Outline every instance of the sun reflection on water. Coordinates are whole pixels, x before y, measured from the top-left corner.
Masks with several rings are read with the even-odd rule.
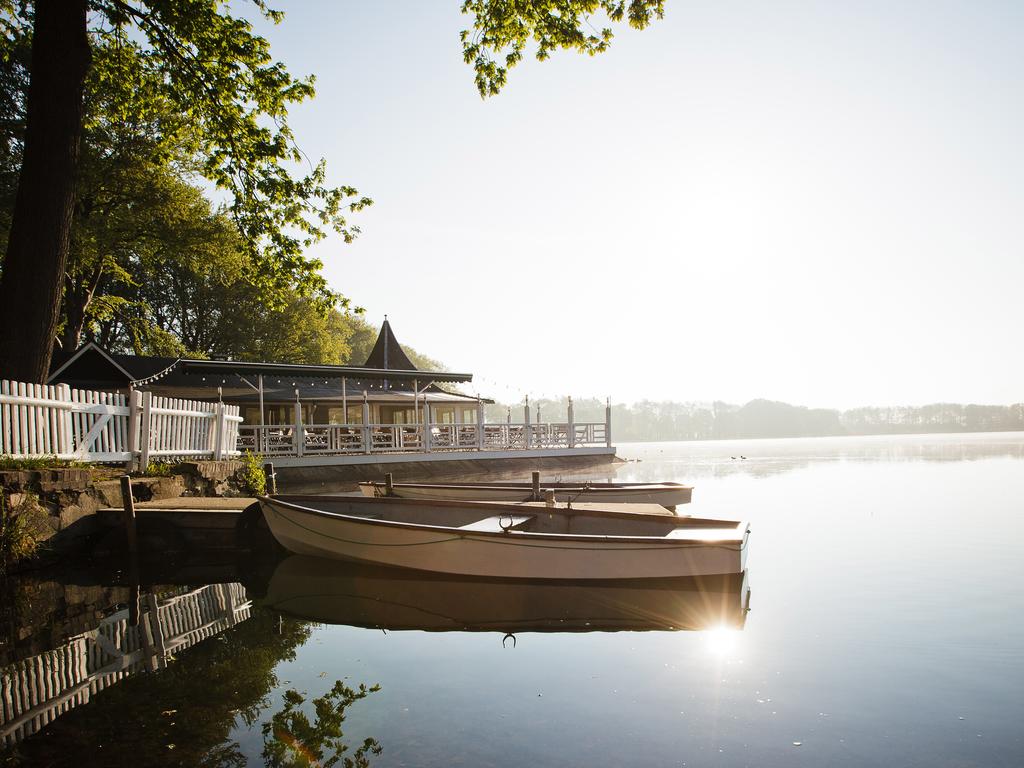
[[[722,659],[734,656],[740,645],[741,630],[727,626],[721,625],[703,631],[703,636],[705,648],[711,654]]]

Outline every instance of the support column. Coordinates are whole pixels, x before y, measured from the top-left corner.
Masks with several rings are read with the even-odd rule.
[[[484,407],[482,401],[478,395],[477,400],[477,442],[478,450],[484,450],[485,446],[484,421]]]
[[[607,398],[606,405],[606,421],[605,425],[606,429],[606,447],[612,447],[611,418],[611,410],[610,397]]]
[[[362,412],[364,452],[368,454],[372,452],[372,428],[370,422],[370,408],[369,408],[367,391],[364,390],[363,395]]]
[[[264,384],[262,374],[258,374],[259,418],[259,430],[257,430],[257,439],[254,443],[255,452],[260,453],[266,453],[270,441],[266,440],[265,421]]]
[[[294,407],[293,447],[296,456],[301,457],[304,455],[305,441],[304,429],[302,421],[301,404],[298,391],[296,388],[296,401]]]
[[[530,423],[530,409],[528,396],[525,397],[524,414],[523,441],[525,450],[531,448],[532,437]]]
[[[568,399],[567,412],[567,444],[570,449],[575,447],[575,433],[574,410],[571,395]]]
[[[423,443],[424,451],[428,453],[431,452],[432,433],[431,428],[431,411],[429,403],[424,398],[423,411],[424,415],[423,419],[424,439]]]
[[[263,379],[263,375],[259,373],[258,378],[259,412],[259,426],[264,428],[265,424],[264,388]]]

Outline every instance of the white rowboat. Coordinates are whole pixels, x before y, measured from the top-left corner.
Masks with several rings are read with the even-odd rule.
[[[544,503],[511,504],[378,498],[314,496],[274,496],[259,499],[269,529],[284,548],[296,553],[443,573],[495,578],[588,579],[672,578],[739,573],[744,569],[749,529],[745,522],[626,512],[589,505],[583,509]]]
[[[673,510],[676,505],[690,503],[692,496],[692,486],[669,482],[653,483],[550,482],[540,484],[541,499],[546,492],[554,491],[556,501],[608,503],[654,503]],[[446,484],[442,483],[394,483],[389,494],[387,484],[378,482],[363,482],[358,485],[365,497],[394,496],[419,499],[451,499],[481,501],[520,502],[532,499],[533,488],[530,482],[494,482]]]

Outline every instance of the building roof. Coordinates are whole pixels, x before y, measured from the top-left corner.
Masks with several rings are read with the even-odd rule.
[[[386,315],[378,338],[364,366],[368,368],[411,371],[417,371],[416,367],[409,358],[397,340],[392,330]]]
[[[420,390],[434,383],[472,382],[472,373],[417,370],[395,337],[389,322],[385,319],[376,343],[364,366],[332,365],[311,365],[287,363],[186,359],[111,353],[91,341],[68,356],[55,359],[48,382],[70,383],[80,387],[144,387],[157,385],[162,389],[208,389],[221,386],[250,392],[259,376],[274,377],[274,385],[267,383],[266,390],[295,388],[297,379],[307,382],[308,386],[322,389],[316,379],[340,395],[340,379],[346,379],[346,392],[359,393],[364,390],[410,391],[415,382]],[[330,386],[331,379],[339,383]],[[433,386],[431,391],[442,392]]]

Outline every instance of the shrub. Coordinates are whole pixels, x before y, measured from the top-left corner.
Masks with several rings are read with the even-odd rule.
[[[263,455],[247,451],[241,456],[244,466],[241,472],[241,483],[247,492],[255,496],[261,496],[266,494],[266,476],[263,467]]]
[[[6,498],[0,492],[0,569],[5,570],[10,566],[35,554],[46,530],[46,512],[34,495],[26,494],[18,507],[10,507]]]

